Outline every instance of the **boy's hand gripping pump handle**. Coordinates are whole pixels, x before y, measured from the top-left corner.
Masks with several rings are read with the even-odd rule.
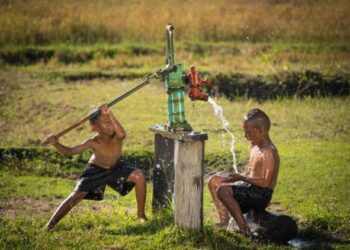
[[[136,86],[118,97],[117,97],[108,103],[108,107],[110,107],[117,103],[125,98],[143,87],[147,85],[152,78],[157,78],[163,76],[177,70],[175,69],[177,69],[176,65],[168,65],[161,69],[151,75],[147,76],[145,80]],[[91,114],[88,115],[83,118],[69,127],[61,131],[55,135],[58,138],[62,136],[73,129],[78,127],[85,122],[91,117],[98,115],[100,112],[99,108],[96,111]],[[42,141],[42,146],[46,146],[49,142],[45,141],[43,143]]]

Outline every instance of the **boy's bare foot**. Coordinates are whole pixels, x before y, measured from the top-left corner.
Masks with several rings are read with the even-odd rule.
[[[148,218],[145,216],[140,216],[136,219],[138,219],[138,221],[142,223],[148,221]]]
[[[243,229],[238,229],[240,228],[236,225],[232,225],[230,222],[230,224],[227,228],[227,230],[235,233],[241,234],[241,235],[246,237],[251,238],[254,236],[249,227],[249,226],[246,225]]]
[[[49,231],[47,232],[52,231],[53,231],[54,227],[55,226],[51,225],[49,223],[45,225],[42,229],[44,231]]]
[[[249,227],[247,227],[243,230],[241,230],[235,231],[245,237],[252,238],[253,236],[252,232],[251,232]]]

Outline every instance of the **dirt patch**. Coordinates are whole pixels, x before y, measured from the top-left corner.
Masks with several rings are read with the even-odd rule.
[[[36,199],[35,199],[27,197],[23,198],[11,198],[0,202],[0,216],[3,217],[8,216],[12,219],[14,219],[19,215],[23,214],[32,215],[40,213],[46,213],[50,211],[52,211],[58,206],[60,201],[59,200],[51,201]]]
[[[282,207],[277,203],[269,203],[271,204],[267,207],[266,211],[267,210],[270,212],[274,212],[282,214],[288,214],[287,209],[286,209]]]
[[[52,214],[64,199],[59,199],[51,201],[46,200],[42,199],[36,199],[28,197],[22,197],[20,198],[11,198],[6,200],[0,201],[0,217],[3,218],[8,215],[12,219],[16,219],[16,217],[20,215],[24,215],[24,214],[29,216],[46,213]],[[115,209],[115,206],[104,203],[97,202],[85,204],[91,209],[95,211],[99,211],[103,209]],[[83,209],[83,206],[78,206],[77,209]]]

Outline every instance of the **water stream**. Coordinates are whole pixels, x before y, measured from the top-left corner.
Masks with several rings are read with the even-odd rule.
[[[236,161],[235,146],[235,137],[232,132],[231,133],[228,129],[229,123],[225,118],[223,114],[223,110],[221,106],[216,103],[213,99],[209,97],[208,100],[208,102],[212,105],[216,116],[218,116],[220,119],[224,130],[230,135],[231,139],[230,147],[230,151],[232,155],[233,161],[233,168],[236,173],[238,173]]]

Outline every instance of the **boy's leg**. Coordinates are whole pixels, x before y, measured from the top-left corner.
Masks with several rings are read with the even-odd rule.
[[[50,230],[50,229],[54,228],[57,223],[77,204],[86,196],[88,192],[72,192],[61,204],[57,209],[49,221],[46,226],[46,228]]]
[[[212,196],[214,203],[216,206],[219,214],[220,220],[221,225],[226,226],[228,225],[230,217],[229,218],[229,214],[227,210],[220,200],[218,199],[216,191],[217,191],[218,187],[222,185],[222,182],[224,178],[220,176],[212,176],[209,180],[208,184],[210,192]]]
[[[226,185],[221,185],[217,190],[217,196],[218,198],[227,209],[231,215],[235,220],[242,234],[247,236],[251,235],[250,229],[249,228],[246,223],[244,218],[240,207],[237,201],[234,197],[232,186]]]
[[[145,213],[146,192],[146,180],[144,175],[142,171],[138,170],[134,170],[128,177],[127,181],[135,183],[135,189],[137,204],[137,217],[142,220],[147,220]]]

